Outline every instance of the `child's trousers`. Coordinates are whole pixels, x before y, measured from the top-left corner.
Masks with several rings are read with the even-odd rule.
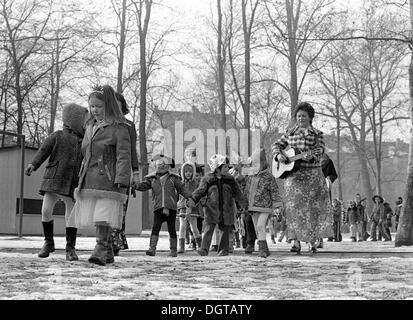
[[[184,217],[179,217],[180,224],[179,229],[179,238],[181,239],[185,239],[187,228],[187,221],[188,221],[193,234],[195,238],[196,238],[200,237],[200,233],[198,229],[197,222],[197,217],[195,216],[187,216],[186,218]]]
[[[266,228],[267,222],[269,215],[269,213],[257,212],[252,213],[252,218],[254,225],[258,241],[266,240]]]
[[[350,228],[351,237],[357,239],[357,235],[358,235],[362,238],[360,235],[361,235],[361,229],[359,225],[360,224],[352,224],[351,223]]]
[[[213,234],[215,229],[217,225],[213,223],[204,223],[203,230],[201,249],[207,251],[205,252],[209,252],[209,250],[211,243]],[[222,231],[222,235],[220,241],[218,249],[218,251],[226,250],[227,252],[229,249],[229,236],[230,230],[232,227],[232,225],[226,226],[226,225],[221,229],[220,227],[220,231]]]
[[[176,229],[175,230],[176,211],[172,210],[169,210],[169,215],[167,216],[162,213],[163,209],[162,208],[155,211],[154,212],[154,218],[152,230],[151,235],[154,236],[159,236],[159,233],[161,229],[162,223],[166,221],[167,223],[168,231],[170,238],[175,239],[177,238]]]

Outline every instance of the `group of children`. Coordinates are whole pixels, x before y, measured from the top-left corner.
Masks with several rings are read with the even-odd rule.
[[[208,255],[211,248],[211,243],[215,240],[219,257],[229,255],[235,238],[240,215],[251,215],[257,235],[260,257],[267,257],[269,253],[266,237],[266,226],[269,217],[278,212],[283,205],[275,178],[269,170],[265,152],[261,149],[253,153],[250,159],[250,168],[244,187],[237,182],[241,175],[240,170],[231,169],[231,175],[229,169],[229,159],[224,155],[217,154],[211,157],[208,162],[211,171],[201,178],[197,174],[195,162],[185,162],[181,168],[181,178],[169,169],[174,166],[173,159],[163,155],[159,155],[154,158],[155,172],[145,177],[143,181],[135,186],[138,191],[152,190],[154,210],[154,222],[151,235],[149,248],[146,254],[151,256],[155,255],[161,224],[167,222],[170,241],[170,256],[176,257],[178,253],[184,253],[186,228],[188,221],[198,249],[198,254],[202,256]],[[178,249],[178,240],[175,229],[175,220],[179,218],[179,252]],[[203,216],[202,230],[199,230],[197,221],[200,216]]]
[[[154,155],[152,160],[156,171],[139,180],[136,150],[136,130],[133,124],[124,117],[127,112],[126,104],[122,95],[114,91],[112,87],[107,85],[94,88],[88,98],[89,110],[73,103],[63,107],[63,130],[58,130],[47,138],[25,171],[29,176],[49,158],[39,193],[44,196],[42,208],[42,220],[45,242],[38,256],[45,259],[55,249],[52,211],[57,200],[64,200],[66,209],[66,260],[71,261],[79,260],[75,248],[78,228],[96,227],[96,244],[89,262],[101,265],[112,263],[119,250],[128,247],[124,236],[125,209],[130,191],[143,191],[152,190],[153,211],[154,219],[147,255],[154,257],[162,224],[167,222],[171,257],[176,257],[178,253],[184,253],[186,229],[189,224],[200,256],[208,255],[213,241],[217,247],[218,255],[224,256],[230,253],[236,235],[242,232],[238,226],[241,216],[251,217],[258,241],[260,257],[267,257],[269,253],[266,237],[266,227],[269,217],[278,212],[283,206],[275,179],[269,170],[264,149],[256,150],[249,160],[249,174],[241,175],[241,167],[230,169],[228,156],[217,154],[212,156],[207,163],[211,171],[201,177],[196,163],[190,160],[182,165],[180,175],[171,170],[175,165],[173,159],[163,154]],[[179,218],[179,250],[175,224]],[[200,217],[204,218],[201,229],[199,224]]]

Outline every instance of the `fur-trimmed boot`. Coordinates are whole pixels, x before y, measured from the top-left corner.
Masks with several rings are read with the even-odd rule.
[[[170,248],[170,252],[168,256],[173,257],[177,257],[178,253],[177,255],[177,238],[169,238]]]
[[[114,263],[115,259],[114,260],[115,253],[114,255],[113,240],[113,235],[112,228],[110,228],[108,243],[108,245],[106,261],[107,264]]]
[[[91,256],[88,260],[90,263],[94,263],[100,265],[106,265],[107,254],[108,246],[109,234],[111,230],[110,226],[106,225],[97,225],[96,228],[96,244],[93,252]]]
[[[267,242],[264,240],[259,240],[258,242],[259,252],[259,256],[265,258],[269,255],[268,252]]]
[[[79,259],[76,253],[75,249],[77,234],[77,228],[70,227],[66,227],[66,260],[69,261],[78,261]]]
[[[146,252],[146,255],[151,256],[155,256],[156,252],[156,247],[158,242],[159,236],[151,235],[150,237],[150,241],[149,248]]]
[[[43,258],[44,258],[48,257],[50,253],[55,251],[55,245],[53,235],[54,235],[53,228],[53,219],[52,221],[46,222],[42,222],[44,235],[45,237],[45,242],[43,246],[38,254],[38,257]]]
[[[180,254],[185,252],[185,238],[180,238],[179,241],[179,248],[178,253]]]

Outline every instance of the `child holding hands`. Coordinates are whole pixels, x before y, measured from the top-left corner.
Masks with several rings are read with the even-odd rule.
[[[141,191],[145,191],[152,189],[153,206],[154,214],[154,220],[150,240],[149,248],[145,253],[150,256],[155,256],[157,243],[159,238],[159,233],[163,222],[167,222],[168,230],[169,234],[170,252],[169,256],[173,257],[177,257],[177,238],[175,224],[177,209],[178,196],[181,195],[185,198],[188,198],[192,195],[185,189],[180,177],[176,174],[170,171],[170,168],[174,168],[174,160],[161,154],[155,156],[152,160],[155,164],[156,172],[145,176],[144,180],[136,185],[136,190]]]

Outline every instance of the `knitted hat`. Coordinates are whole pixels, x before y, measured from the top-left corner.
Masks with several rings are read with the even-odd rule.
[[[229,163],[229,161],[227,157],[223,155],[217,154],[215,154],[209,159],[208,164],[210,166],[212,174],[213,173],[214,173],[216,169],[222,165],[222,164]]]
[[[165,162],[170,165],[171,168],[174,168],[175,166],[175,162],[173,158],[166,156],[162,154],[158,154],[154,155],[151,161],[154,162],[159,159],[163,159],[167,160]]]

